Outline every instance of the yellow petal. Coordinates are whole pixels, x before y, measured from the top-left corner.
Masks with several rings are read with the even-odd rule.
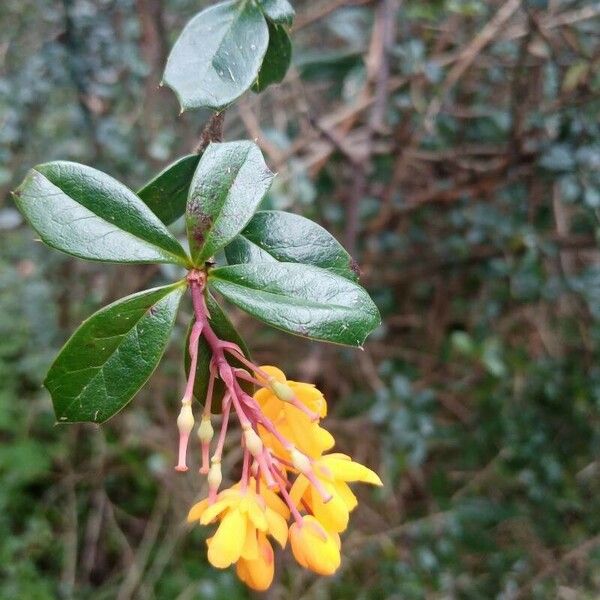
[[[269,489],[263,484],[260,488],[260,495],[263,499],[268,507],[279,514],[286,520],[289,518],[290,514],[289,508],[286,504],[274,491]]]
[[[304,568],[308,568],[308,564],[305,558],[304,553],[304,545],[302,539],[302,530],[299,528],[297,523],[293,523],[289,530],[289,537],[291,549],[294,556],[297,562]]]
[[[299,475],[296,479],[290,490],[289,494],[292,501],[294,505],[299,506],[301,500],[305,494],[310,484],[309,480],[303,475]]]
[[[334,487],[337,493],[342,499],[346,505],[349,511],[351,511],[357,506],[358,502],[357,498],[351,490],[347,483],[341,481],[337,481],[334,483]]]
[[[261,371],[262,371],[267,375],[273,378],[282,383],[286,383],[286,377],[282,370],[274,366],[269,365],[265,365],[260,367]],[[257,373],[254,374],[261,383],[266,384],[263,379],[261,375]]]
[[[261,507],[255,499],[251,499],[248,504],[248,515],[250,519],[254,526],[261,531],[266,531],[268,527],[267,521],[264,508]]]
[[[278,399],[270,389],[266,388],[260,388],[253,396],[261,408],[262,411],[271,421],[277,418],[283,407],[283,403]]]
[[[350,482],[359,481],[379,486],[383,485],[380,478],[375,472],[363,465],[353,461],[342,455],[339,457],[334,454],[322,457],[320,462],[334,473],[335,478],[344,481]]]
[[[225,516],[219,526],[215,534],[211,539],[208,550],[208,559],[216,568],[226,568],[235,562],[240,558],[241,552],[245,541],[246,535],[247,519],[237,510],[230,510]]]
[[[313,488],[311,488],[311,508],[317,520],[328,530],[332,532],[342,532],[347,528],[349,520],[349,514],[348,509],[342,498],[337,494],[334,486],[324,482],[325,489],[332,494],[332,498],[325,504],[318,492]]]
[[[264,591],[269,588],[272,582],[274,573],[274,559],[272,547],[266,539],[261,533],[258,541],[259,551],[256,559],[250,560],[240,559],[236,566],[236,572],[239,578],[251,588],[258,591]]]
[[[257,536],[257,530],[251,526],[247,526],[245,539],[243,547],[241,553],[241,558],[248,560],[254,560],[258,558],[259,549],[258,545]]]
[[[236,564],[236,573],[239,579],[244,583],[250,587],[252,587],[251,582],[252,582],[251,573],[248,565],[248,561],[247,561],[242,558],[240,558]]]
[[[341,460],[351,461],[352,460],[350,456],[342,453],[336,452],[338,453],[332,453],[327,456],[327,458],[333,458]]]
[[[200,520],[201,524],[206,525],[210,523],[224,511],[237,503],[237,499],[231,497],[219,500],[212,504],[206,507],[201,516]]]
[[[317,436],[317,444],[320,449],[321,453],[332,448],[335,444],[335,440],[333,436],[327,430],[322,427],[317,426],[316,430]]]
[[[336,537],[326,531],[313,516],[304,516],[302,527],[295,522],[290,529],[290,540],[293,554],[301,565],[306,567],[321,575],[332,575],[340,565],[341,559]]]
[[[199,520],[204,512],[208,506],[208,497],[192,506],[188,514],[187,521],[190,523]]]
[[[291,433],[291,437],[290,441],[301,451],[306,454],[314,455],[316,443],[314,433],[314,429],[319,426],[311,422],[307,415],[291,405],[286,404],[284,408],[286,422],[290,429]]]
[[[268,533],[279,543],[282,548],[285,548],[288,535],[288,529],[286,519],[277,512],[268,507],[266,508],[266,518],[268,525]]]
[[[288,381],[288,384],[294,392],[295,396],[299,400],[313,412],[320,416],[322,418],[327,415],[327,404],[321,391],[317,389],[314,385],[302,382]]]

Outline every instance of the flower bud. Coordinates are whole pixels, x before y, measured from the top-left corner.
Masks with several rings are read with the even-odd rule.
[[[293,390],[286,384],[276,380],[272,379],[269,383],[272,390],[279,400],[286,402],[292,402],[295,398]]]
[[[305,474],[311,471],[311,463],[309,458],[304,454],[300,452],[295,448],[290,451],[293,467],[301,473]]]
[[[213,459],[207,478],[210,490],[217,490],[221,484],[222,480],[222,473],[221,468],[220,461],[214,461]]]
[[[198,437],[201,442],[208,443],[213,439],[214,434],[214,430],[212,426],[211,421],[209,416],[203,416],[197,432]]]
[[[263,444],[260,438],[252,427],[244,429],[244,438],[246,447],[252,456],[256,458],[262,453],[263,449]]]
[[[192,411],[191,404],[187,403],[183,403],[181,409],[181,410],[177,419],[177,424],[180,434],[189,435],[193,428],[194,424],[194,419]]]

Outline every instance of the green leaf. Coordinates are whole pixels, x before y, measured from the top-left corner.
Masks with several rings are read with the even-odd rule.
[[[272,21],[279,24],[291,25],[295,16],[295,12],[292,6],[288,0],[258,0],[259,6],[267,17]]]
[[[36,166],[30,171],[21,185],[14,193],[16,204],[40,236],[49,246],[78,257],[96,261],[134,263],[173,263],[186,265],[189,259],[181,246],[155,214],[147,207],[139,197],[125,186],[106,174],[92,168],[76,163],[57,161]]]
[[[257,77],[269,40],[267,23],[261,11],[253,1],[231,1],[217,4],[202,11],[189,22],[176,42],[169,56],[163,80],[178,96],[182,109],[206,107],[218,110],[228,105],[249,89]]]
[[[274,176],[265,164],[261,151],[253,142],[241,141],[240,142],[214,143],[208,146],[196,170],[189,192],[186,213],[186,222],[190,246],[194,263],[200,265],[232,240],[246,225],[252,217],[269,188]]]
[[[294,334],[314,339],[355,346],[361,346],[366,338],[381,322],[378,310],[365,290],[357,284],[334,273],[317,267],[293,263],[263,262],[228,266],[215,269],[209,274],[209,281],[212,288],[243,310],[268,324]]]
[[[168,226],[184,214],[188,192],[194,173],[201,156],[197,154],[192,154],[183,157],[172,163],[139,190],[138,195],[161,221]]]
[[[64,346],[47,375],[45,385],[52,397],[55,411],[59,422],[104,422],[122,409],[132,398],[148,379],[158,364],[165,350],[174,322],[180,300],[186,288],[184,283],[179,282],[171,285],[144,291],[122,299],[100,310],[82,324]]]
[[[283,26],[275,24],[270,21],[268,22],[269,32],[269,44],[257,79],[252,88],[257,93],[262,91],[272,84],[281,82],[284,78],[290,65],[292,53],[292,46],[290,38],[287,32]]]
[[[233,264],[274,260],[281,262],[308,264],[326,269],[353,281],[358,280],[356,263],[336,239],[326,230],[316,223],[302,216],[280,211],[269,210],[257,212],[241,234],[228,245],[225,250],[228,263]]]
[[[250,353],[244,341],[223,310],[209,292],[205,297],[208,310],[210,314],[209,323],[219,339],[237,344],[241,349],[246,357],[250,358]],[[194,390],[194,395],[199,402],[204,403],[206,398],[209,375],[209,365],[213,354],[202,336],[199,341],[198,357]],[[211,405],[212,414],[218,414],[221,410],[221,402],[225,392],[225,387],[221,380],[217,378],[213,390],[213,397]],[[190,362],[189,349],[189,338],[193,321],[188,330],[185,348],[185,366],[186,376],[189,375]],[[253,384],[243,381],[242,386],[245,391],[251,395],[254,391]],[[228,355],[229,363],[237,368],[247,368],[240,362]]]

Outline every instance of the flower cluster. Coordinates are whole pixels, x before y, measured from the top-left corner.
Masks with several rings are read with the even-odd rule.
[[[238,577],[254,590],[265,590],[270,586],[274,573],[274,554],[271,539],[284,548],[289,540],[293,555],[301,566],[323,575],[332,575],[340,565],[340,533],[348,527],[349,513],[357,506],[357,500],[347,483],[360,481],[382,486],[377,474],[343,454],[330,452],[335,440],[320,424],[327,411],[326,402],[321,392],[312,384],[290,381],[281,370],[271,366],[257,366],[247,359],[238,346],[218,339],[211,328],[201,286],[190,280],[196,319],[190,338],[191,370],[178,421],[180,440],[178,470],[185,472],[187,444],[195,423],[191,407],[199,337],[203,336],[213,353],[204,412],[197,431],[201,446],[202,462],[200,471],[208,477],[208,497],[193,506],[188,517],[189,521],[207,525],[218,523],[215,534],[207,540],[209,562],[219,569],[235,564]],[[224,443],[232,412],[236,415],[242,430],[243,463],[241,480],[230,488],[219,490],[222,482],[221,461]],[[214,433],[211,423],[211,404],[216,378],[223,381],[226,390],[222,403],[221,427],[211,456]],[[247,368],[237,369],[231,366],[226,356],[233,357]],[[244,390],[243,382],[251,382],[257,390],[252,396]]]

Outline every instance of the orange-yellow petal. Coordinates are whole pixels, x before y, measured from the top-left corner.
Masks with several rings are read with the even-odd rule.
[[[283,408],[283,404],[269,388],[260,388],[253,396],[261,408],[262,412],[272,421],[278,418],[279,414]]]
[[[335,440],[333,436],[327,430],[322,427],[317,426],[316,430],[317,446],[321,449],[321,453],[330,449],[335,445]]]
[[[308,489],[310,484],[309,480],[303,475],[299,475],[294,482],[290,490],[289,494],[292,501],[296,506],[300,505],[300,502],[304,496]]]
[[[254,560],[258,558],[259,549],[257,537],[257,530],[251,526],[247,526],[245,539],[243,547],[241,553],[241,558],[248,560]]]
[[[254,526],[261,531],[266,531],[268,527],[267,520],[265,514],[265,509],[259,505],[257,501],[254,499],[249,501],[248,506],[248,516]]]
[[[376,473],[362,464],[353,461],[343,454],[332,454],[321,458],[320,463],[331,471],[336,479],[348,482],[353,482],[358,481],[368,483],[379,486],[383,485],[382,481]]]
[[[293,553],[297,561],[303,566],[321,575],[332,575],[340,565],[341,557],[336,537],[325,530],[319,522],[312,516],[304,516],[300,527],[298,523],[293,523],[290,529],[290,541]]]
[[[293,443],[299,450],[313,458],[317,458],[326,450],[330,449],[335,442],[332,436],[324,429],[316,423],[311,421],[307,415],[295,407],[286,403],[283,409],[284,417],[275,424],[283,436]],[[286,459],[288,459],[289,454],[286,453]]]
[[[327,404],[321,391],[317,389],[314,385],[302,382],[288,381],[288,384],[293,391],[297,399],[301,402],[308,408],[322,418],[327,415]]]
[[[240,558],[242,550],[246,537],[247,520],[239,511],[234,509],[227,512],[220,524],[215,534],[210,540],[208,544],[208,559],[216,568],[226,568],[235,562]]]
[[[268,508],[269,508],[276,512],[286,520],[289,518],[290,514],[289,508],[283,500],[272,490],[271,490],[263,484],[260,488],[260,495],[264,500]],[[251,485],[255,486],[254,481]]]
[[[208,506],[208,498],[206,498],[192,506],[188,514],[187,521],[190,523],[199,520]]]
[[[335,481],[334,486],[335,490],[344,502],[348,510],[351,511],[357,506],[358,502],[357,498],[351,490],[347,483],[343,481]]]
[[[236,565],[236,572],[239,578],[247,585],[251,588],[258,591],[264,591],[269,588],[272,582],[274,574],[274,559],[272,547],[263,534],[259,534],[258,542],[259,550],[256,560],[248,560],[241,558]]]
[[[259,368],[267,375],[282,383],[286,383],[286,377],[282,370],[274,366],[268,365],[264,365]],[[266,383],[263,378],[260,374],[256,373],[255,375],[259,381],[265,385]]]
[[[217,501],[212,504],[207,506],[201,515],[200,520],[200,524],[206,525],[210,523],[223,512],[238,503],[238,499],[234,497],[225,497],[225,498]]]
[[[282,548],[284,548],[287,542],[288,530],[286,519],[277,512],[268,507],[265,514],[268,525],[268,533],[279,543]]]
[[[349,520],[349,511],[343,499],[337,494],[334,486],[327,482],[322,482],[324,487],[332,496],[330,500],[325,503],[317,491],[311,487],[310,505],[315,517],[328,531],[337,533],[343,531],[347,528]]]

